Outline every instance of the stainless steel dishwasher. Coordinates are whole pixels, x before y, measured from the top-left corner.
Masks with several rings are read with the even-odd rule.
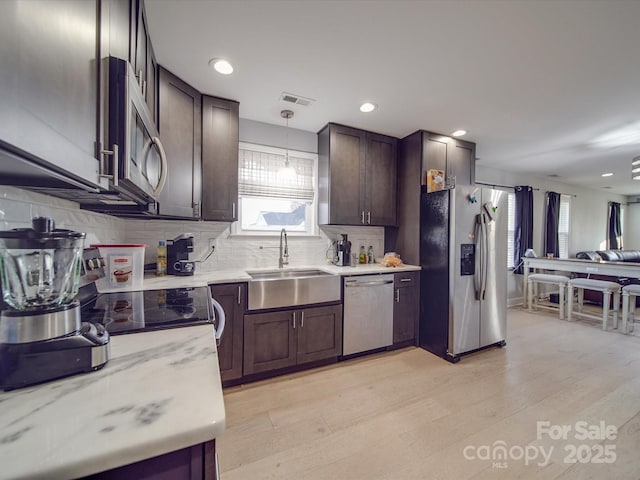
[[[365,275],[344,277],[344,312],[343,355],[349,355],[391,345],[393,341],[393,286],[394,278],[393,274],[384,274],[382,275]]]

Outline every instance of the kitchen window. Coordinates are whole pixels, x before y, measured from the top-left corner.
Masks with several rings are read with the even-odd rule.
[[[234,234],[261,235],[278,234],[284,227],[288,232],[303,235],[316,235],[317,163],[317,154],[297,151],[240,142],[239,149],[239,217]]]

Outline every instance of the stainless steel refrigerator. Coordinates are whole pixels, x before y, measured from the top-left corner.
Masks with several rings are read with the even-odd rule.
[[[451,189],[428,193],[424,188],[421,195],[420,230],[421,293],[421,308],[418,345],[452,362],[457,362],[462,355],[490,346],[505,346],[506,332],[507,254],[507,231],[508,221],[506,192],[472,185],[457,185]]]

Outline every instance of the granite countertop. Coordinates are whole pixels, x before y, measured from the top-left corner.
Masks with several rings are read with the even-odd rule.
[[[111,337],[111,359],[101,370],[10,392],[0,392],[0,479],[31,479],[73,478],[99,472],[211,440],[222,434],[225,428],[225,412],[213,325],[203,325]]]
[[[216,284],[246,282],[252,280],[247,271],[267,271],[278,270],[274,268],[266,268],[208,271],[196,271],[192,276],[179,276],[169,275],[158,277],[152,274],[145,275],[142,287],[115,287],[111,289],[101,289],[100,293],[119,291],[153,290],[157,289],[172,288],[198,287]],[[389,273],[395,273],[405,271],[415,271],[420,270],[420,266],[406,265],[398,267],[385,267],[379,264],[369,264],[343,267],[326,264],[322,265],[306,265],[285,267],[291,270],[312,268],[323,270],[332,274],[343,276]]]

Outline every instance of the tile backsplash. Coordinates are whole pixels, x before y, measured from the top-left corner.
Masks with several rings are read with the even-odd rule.
[[[67,229],[87,233],[85,245],[96,243],[121,243],[125,241],[125,225],[121,219],[80,209],[77,203],[51,196],[7,186],[0,186],[0,230],[29,227],[31,226],[31,218],[39,216],[45,216],[53,218],[56,223],[56,228]]]
[[[197,260],[204,258],[213,243],[216,247],[214,254],[206,261],[197,266],[197,271],[213,271],[217,270],[278,267],[279,237],[231,235],[230,224],[221,222],[155,220],[141,219],[123,219],[80,209],[77,203],[13,187],[0,186],[0,230],[31,226],[31,217],[48,216],[55,219],[57,228],[87,232],[86,245],[97,243],[144,243],[148,245],[145,255],[145,263],[155,263],[157,241],[172,239],[183,233],[191,233],[194,237],[194,253],[191,258]],[[324,263],[331,243],[341,233],[346,233],[352,243],[352,250],[357,251],[361,245],[373,246],[376,256],[382,256],[384,244],[384,227],[322,226],[318,236],[306,237],[288,236],[290,266],[298,266]]]

